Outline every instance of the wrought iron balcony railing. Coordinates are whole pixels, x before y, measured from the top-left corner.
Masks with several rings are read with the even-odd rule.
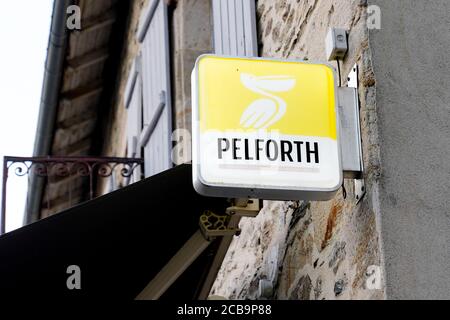
[[[96,178],[104,178],[112,176],[114,173],[119,174],[124,178],[130,178],[136,168],[143,164],[143,159],[137,158],[97,157],[61,157],[57,156],[39,157],[18,157],[4,156],[3,166],[2,197],[0,224],[0,234],[5,234],[6,212],[6,196],[8,175],[12,169],[16,176],[25,176],[34,175],[38,177],[57,177],[62,178],[71,176],[80,177],[84,177],[88,180],[89,188],[89,199],[93,199],[95,195],[94,189]]]

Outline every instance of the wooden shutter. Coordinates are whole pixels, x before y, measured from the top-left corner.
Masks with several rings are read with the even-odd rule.
[[[171,116],[170,67],[169,37],[168,26],[167,6],[163,0],[150,0],[149,4],[141,16],[140,25],[138,31],[138,39],[141,43],[141,55],[143,102],[144,109],[143,116],[144,127],[139,140],[139,144],[144,148],[145,172],[146,177],[156,174],[171,167],[172,163],[170,155],[171,153],[171,133],[172,129]]]
[[[132,158],[141,158],[141,148],[138,144],[139,139],[142,129],[142,94],[140,70],[140,57],[138,56],[134,61],[130,71],[129,77],[125,88],[124,101],[127,112],[127,157]],[[141,176],[141,168],[137,167],[133,172],[133,176],[126,180],[126,184],[139,181]]]
[[[212,0],[214,39],[214,49],[217,54],[237,56],[258,56],[255,4],[255,0]]]

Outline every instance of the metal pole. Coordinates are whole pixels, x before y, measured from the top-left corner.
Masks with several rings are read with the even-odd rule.
[[[6,228],[6,190],[8,174],[7,159],[7,157],[3,157],[3,167],[2,196],[1,212],[0,223],[0,235],[4,235]]]
[[[205,300],[207,299],[218,273],[223,262],[230,245],[233,239],[234,235],[224,236],[221,240],[216,254],[200,292],[198,299],[201,300]],[[228,227],[231,228],[238,228],[241,217],[240,215],[233,215],[230,220]]]
[[[184,245],[170,260],[142,291],[135,299],[138,300],[157,300],[179,277],[197,258],[209,245],[210,241],[206,240],[199,229]]]

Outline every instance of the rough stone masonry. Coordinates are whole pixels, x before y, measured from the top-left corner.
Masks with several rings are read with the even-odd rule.
[[[257,16],[260,56],[269,57],[299,59],[314,61],[326,61],[324,40],[329,27],[338,27],[347,29],[349,33],[349,51],[341,68],[342,83],[346,86],[347,76],[355,62],[359,67],[359,94],[361,102],[361,124],[365,172],[366,194],[358,204],[355,198],[353,180],[346,180],[343,187],[332,200],[325,202],[287,202],[265,201],[263,209],[256,218],[245,218],[240,222],[241,235],[234,238],[211,293],[231,299],[262,299],[266,298],[287,299],[384,299],[384,281],[377,287],[367,287],[370,265],[383,269],[378,226],[379,148],[375,100],[376,84],[372,69],[371,54],[368,44],[368,31],[365,24],[367,7],[366,1],[356,0],[343,1],[339,0],[258,0],[257,5]],[[259,288],[264,284],[273,290],[265,290],[262,295]]]

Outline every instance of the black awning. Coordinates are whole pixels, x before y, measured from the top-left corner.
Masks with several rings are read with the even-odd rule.
[[[149,178],[14,231],[0,237],[0,296],[17,296],[29,298],[50,298],[73,297],[134,299],[182,246],[198,229],[199,216],[206,209],[224,212],[227,205],[226,200],[221,198],[209,198],[198,195],[192,187],[191,165],[182,165]],[[161,298],[194,299],[213,258],[218,243],[213,243],[202,254],[169,289]],[[68,265],[78,265],[81,270],[81,290],[67,290],[66,281],[69,276],[66,272]]]

